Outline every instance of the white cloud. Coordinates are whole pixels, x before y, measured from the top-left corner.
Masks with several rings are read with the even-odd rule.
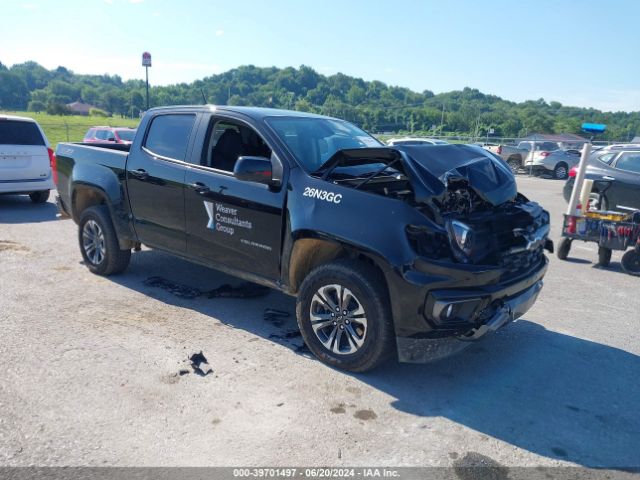
[[[217,30],[215,33],[215,35],[219,37],[224,35],[224,30]]]
[[[105,3],[109,5],[113,5],[113,0],[104,0]]]
[[[21,5],[21,8],[28,10],[33,11],[38,9],[38,6],[34,4],[28,3],[26,3]]]
[[[152,15],[154,17],[159,17],[161,16],[160,12],[153,12]]]
[[[129,0],[129,3],[136,4],[144,3],[142,2],[145,0]]]

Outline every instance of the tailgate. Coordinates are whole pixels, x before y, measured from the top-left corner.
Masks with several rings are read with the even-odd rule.
[[[51,176],[51,170],[46,141],[42,132],[35,122],[15,117],[0,117],[0,182],[5,182],[42,180]]]
[[[0,144],[0,181],[18,181],[41,180],[48,177],[51,173],[50,162],[47,150],[45,146],[29,145],[4,145]]]

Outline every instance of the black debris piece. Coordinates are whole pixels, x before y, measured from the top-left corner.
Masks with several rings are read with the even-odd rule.
[[[202,291],[200,289],[172,282],[159,276],[148,277],[144,282],[145,285],[162,289],[171,293],[174,295],[182,298],[193,299],[202,295]]]
[[[195,374],[201,376],[205,376],[214,372],[208,363],[202,351],[198,353],[194,354],[189,357],[189,361],[191,362],[191,366]]]
[[[208,298],[252,298],[267,295],[271,289],[267,287],[248,282],[245,282],[237,286],[233,286],[228,284],[224,284],[212,290],[205,292],[197,288],[173,282],[160,276],[148,277],[144,282],[145,285],[162,289],[172,294],[181,298],[194,299],[206,294]]]
[[[299,330],[295,330],[293,331],[286,332],[282,334],[271,334],[270,333],[269,338],[286,340],[300,337],[301,335],[300,331]]]
[[[286,318],[290,317],[290,313],[288,312],[270,308],[264,310],[263,319],[273,324],[274,326],[279,327],[283,326]]]
[[[270,290],[268,287],[248,282],[245,282],[237,286],[234,286],[227,284],[221,286],[206,293],[208,298],[251,298],[263,296],[268,294]]]

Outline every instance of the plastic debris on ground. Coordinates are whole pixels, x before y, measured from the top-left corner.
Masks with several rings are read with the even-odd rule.
[[[192,368],[194,373],[199,376],[205,376],[213,372],[213,371],[202,351],[198,353],[194,354],[189,357],[190,364]]]

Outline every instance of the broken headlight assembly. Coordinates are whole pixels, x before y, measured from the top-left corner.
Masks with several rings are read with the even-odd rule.
[[[447,223],[447,230],[448,230],[453,253],[456,259],[461,262],[466,263],[470,261],[474,246],[475,240],[475,235],[471,227],[461,221],[455,220],[449,220]]]
[[[434,259],[451,258],[451,254],[446,234],[443,232],[434,231],[426,226],[410,224],[406,226],[406,233],[413,249],[418,255]]]

